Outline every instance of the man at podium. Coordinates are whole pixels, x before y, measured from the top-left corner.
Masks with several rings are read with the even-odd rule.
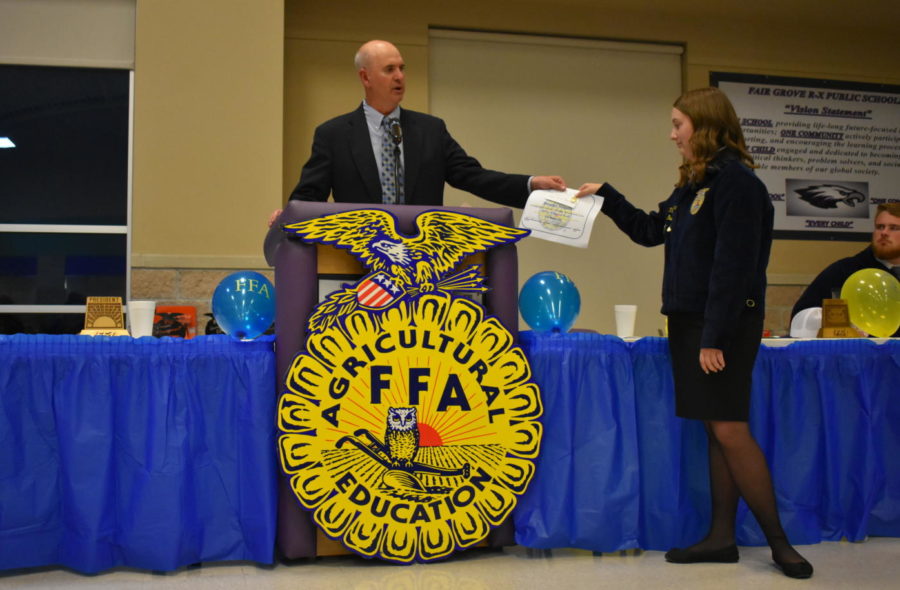
[[[449,133],[443,120],[430,115],[399,108],[405,92],[405,64],[399,50],[388,41],[374,40],[361,45],[354,63],[366,97],[356,110],[325,122],[316,129],[310,157],[302,169],[300,180],[289,198],[312,201],[325,201],[331,193],[336,202],[405,204],[442,206],[444,182],[504,206],[522,208],[531,190],[546,189],[563,190],[567,187],[560,176],[531,176],[505,173],[483,168],[476,159],[468,155]],[[276,211],[269,225],[280,212]]]

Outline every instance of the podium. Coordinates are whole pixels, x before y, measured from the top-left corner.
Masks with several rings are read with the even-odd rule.
[[[398,231],[407,235],[418,233],[414,222],[417,216],[436,207],[405,205],[368,205],[345,203],[293,201],[289,202],[266,236],[264,247],[266,262],[275,269],[276,299],[276,370],[279,396],[285,376],[297,354],[305,349],[308,320],[319,300],[319,275],[360,276],[366,272],[354,257],[335,248],[307,243],[283,233],[282,226],[327,215],[361,209],[376,209],[390,212],[396,218]],[[282,557],[293,559],[348,552],[344,548],[319,532],[310,514],[302,509],[292,491],[287,477],[283,473],[279,479],[277,545]],[[516,245],[510,244],[492,248],[483,254],[483,268],[487,290],[483,303],[488,314],[495,316],[514,337],[518,338],[518,270]],[[483,219],[501,225],[513,227],[512,210],[505,208],[445,207],[441,209]],[[501,546],[515,543],[511,516],[487,536],[488,546]],[[472,263],[463,260],[461,267]]]

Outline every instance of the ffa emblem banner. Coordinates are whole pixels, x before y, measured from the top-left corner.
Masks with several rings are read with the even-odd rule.
[[[285,226],[285,231],[304,240],[349,249],[371,272],[365,278],[330,295],[312,312],[306,350],[296,356],[288,372],[278,408],[280,460],[298,500],[325,532],[359,554],[402,563],[430,561],[477,544],[509,515],[532,477],[542,431],[540,394],[525,356],[499,321],[464,295],[486,291],[478,267],[454,270],[464,256],[522,238],[529,232],[446,211],[426,211],[415,220],[420,234],[411,238],[398,234],[392,214],[378,210],[358,210],[331,215]]]

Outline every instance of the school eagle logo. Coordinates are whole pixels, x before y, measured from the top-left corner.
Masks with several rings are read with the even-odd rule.
[[[839,185],[831,184],[821,184],[819,185],[811,185],[794,191],[799,194],[801,199],[818,208],[825,209],[832,209],[837,208],[840,202],[852,207],[857,203],[865,202],[865,196],[859,191]]]
[[[423,212],[416,219],[417,235],[410,237],[398,233],[394,216],[383,210],[356,210],[322,217],[284,226],[284,231],[310,242],[326,244],[347,250],[372,272],[357,283],[331,294],[316,309],[309,321],[310,333],[317,333],[330,327],[339,317],[343,317],[360,307],[373,311],[386,309],[405,297],[414,299],[421,295],[437,291],[482,292],[486,290],[477,265],[447,276],[465,256],[502,244],[517,241],[530,232],[496,224],[463,214],[436,210]]]

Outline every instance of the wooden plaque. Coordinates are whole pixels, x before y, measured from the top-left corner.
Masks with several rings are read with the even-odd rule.
[[[824,299],[822,307],[822,326],[817,335],[820,338],[855,338],[859,336],[855,328],[851,325],[847,301],[842,299]]]
[[[121,297],[103,297],[89,296],[86,300],[86,311],[84,328],[80,334],[94,336],[127,336],[128,333],[124,326],[124,320]]]

